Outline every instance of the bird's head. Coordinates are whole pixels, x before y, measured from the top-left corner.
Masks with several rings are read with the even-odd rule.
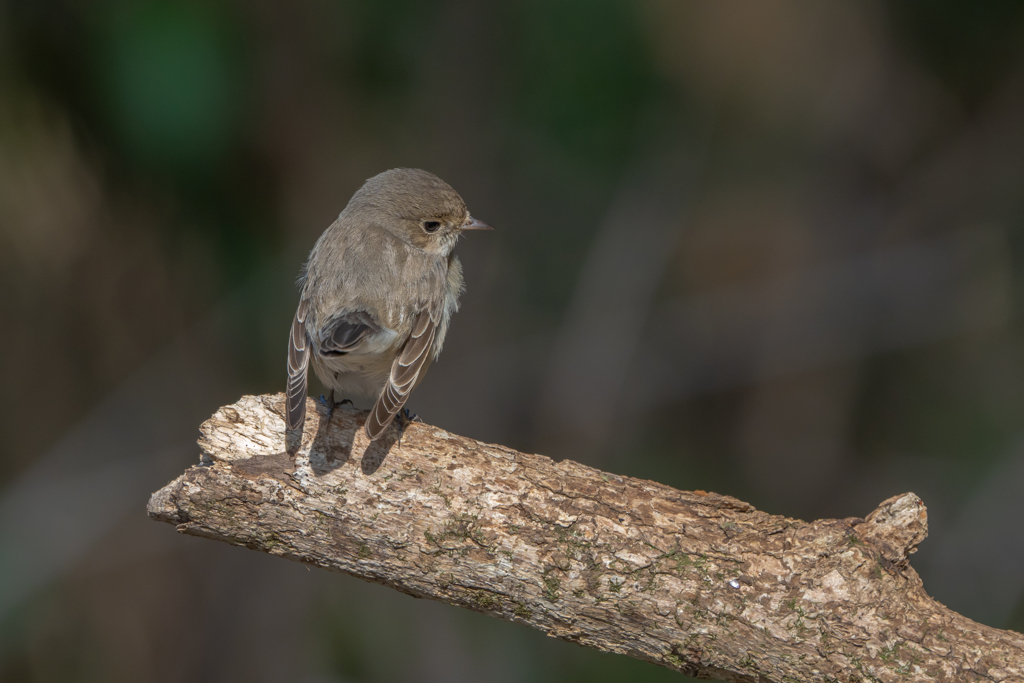
[[[369,179],[352,198],[349,208],[357,211],[409,244],[426,252],[446,256],[451,253],[459,236],[466,230],[493,230],[490,226],[472,217],[460,195],[450,186],[438,177],[424,170],[400,168],[383,172]]]

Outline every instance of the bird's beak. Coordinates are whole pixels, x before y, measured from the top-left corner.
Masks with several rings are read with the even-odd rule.
[[[481,221],[470,216],[465,223],[460,226],[460,230],[494,230],[493,227]]]

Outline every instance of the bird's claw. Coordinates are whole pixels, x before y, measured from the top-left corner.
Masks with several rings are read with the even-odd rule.
[[[415,414],[411,414],[408,408],[403,408],[396,416],[395,422],[398,429],[398,446],[401,447],[404,434],[407,427],[414,422],[424,422]]]
[[[344,399],[340,401],[334,401],[334,392],[332,391],[329,397],[326,398],[321,394],[318,401],[327,411],[328,419],[332,416],[336,407],[347,405],[354,405],[350,399]]]

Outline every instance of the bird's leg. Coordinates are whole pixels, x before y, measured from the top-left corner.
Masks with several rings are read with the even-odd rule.
[[[335,404],[335,390],[332,386],[326,404],[328,410],[327,415],[328,423],[333,415]],[[337,379],[338,374],[336,371],[334,374],[334,379]]]
[[[335,405],[334,396],[334,389],[331,390],[327,399],[323,399],[325,398],[321,394],[320,401],[327,409],[327,417],[328,423],[332,416]]]
[[[418,414],[411,414],[408,408],[403,408],[402,412],[399,414],[401,419],[407,424],[415,422],[423,423],[423,420],[419,418]]]

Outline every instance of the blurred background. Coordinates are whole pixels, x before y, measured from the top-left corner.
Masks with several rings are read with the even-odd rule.
[[[1024,630],[1024,4],[1016,0],[904,2],[763,3],[600,0],[298,2],[6,0],[0,3],[0,646],[1,681],[296,681],[302,683],[432,681],[679,681],[669,670],[549,639],[528,629],[239,548],[183,536],[145,517],[147,496],[198,460],[197,425],[242,394],[283,391],[287,332],[297,299],[294,279],[311,245],[366,177],[399,165],[427,168],[450,182],[495,233],[471,235],[458,248],[469,286],[441,357],[410,405],[424,420],[468,436],[684,488],[729,493],[770,512],[801,518],[863,516],[889,496],[914,490],[928,505],[931,533],[913,560],[929,593],[954,609],[989,625]]]

